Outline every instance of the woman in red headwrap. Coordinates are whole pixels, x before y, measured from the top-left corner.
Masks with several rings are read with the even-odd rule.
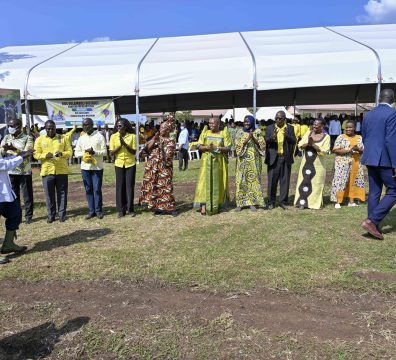
[[[176,146],[175,142],[169,135],[171,131],[175,128],[175,122],[173,116],[168,115],[160,126],[160,132],[156,134],[145,146],[145,150],[149,155],[145,168],[139,203],[145,205],[157,215],[171,215],[176,216],[176,205],[173,193],[173,160]]]

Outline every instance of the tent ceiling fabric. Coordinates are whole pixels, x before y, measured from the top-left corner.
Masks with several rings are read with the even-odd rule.
[[[377,83],[377,61],[373,51],[345,37],[350,37],[376,49],[381,61],[384,86],[396,87],[396,24],[377,25],[260,31],[238,33],[162,38],[158,40],[142,63],[140,71],[139,101],[141,112],[224,108],[252,106],[253,86],[253,68],[251,56],[243,40],[242,35],[255,56],[257,75],[257,106],[273,106],[299,104],[314,104],[354,102],[358,96],[358,102],[374,102]],[[18,88],[23,93],[27,71],[35,65],[63,51],[63,53],[40,65],[31,72],[28,89],[34,113],[46,112],[43,99],[61,99],[106,97],[115,98],[116,108],[119,113],[130,113],[135,111],[135,93],[136,73],[138,65],[156,39],[136,40],[67,44],[8,47],[0,49],[0,88]]]

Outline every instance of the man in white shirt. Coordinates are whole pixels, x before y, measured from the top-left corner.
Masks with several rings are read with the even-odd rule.
[[[329,122],[329,129],[328,134],[330,135],[331,141],[331,149],[333,149],[335,141],[340,134],[341,136],[342,130],[341,123],[336,115],[335,115],[333,116],[332,116]]]
[[[103,170],[103,158],[107,153],[105,140],[104,136],[93,128],[93,120],[90,118],[84,118],[82,126],[85,134],[78,139],[75,150],[75,157],[81,157],[81,171],[86,193],[87,203],[88,201],[89,212],[85,219],[90,219],[96,215],[99,219],[103,219],[102,204],[102,192]]]
[[[29,158],[33,152],[29,150],[29,151],[20,152],[18,156],[12,156],[5,158],[0,157],[0,216],[6,218],[5,224],[6,228],[6,232],[3,244],[0,250],[1,254],[18,253],[24,252],[27,248],[26,246],[19,246],[14,243],[14,238],[16,238],[16,231],[19,227],[22,217],[22,211],[15,194],[12,189],[11,183],[9,177],[8,172],[21,164],[25,158]],[[0,265],[9,262],[8,258],[4,257],[0,257]],[[8,151],[8,145],[6,143],[3,150]]]
[[[182,122],[180,128],[180,133],[178,138],[178,142],[179,154],[178,153],[179,161],[179,171],[186,170],[188,169],[188,160],[189,138],[189,134],[184,122]],[[183,161],[184,163],[184,169],[183,166]]]

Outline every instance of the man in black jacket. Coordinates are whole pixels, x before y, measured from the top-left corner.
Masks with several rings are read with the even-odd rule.
[[[275,206],[275,203],[278,180],[280,184],[280,197],[279,199],[280,207],[285,210],[287,205],[289,190],[291,170],[291,166],[294,161],[294,152],[296,141],[293,126],[286,124],[286,116],[284,111],[277,111],[274,124],[267,127],[265,139],[266,143],[266,156],[265,163],[267,164],[268,172],[268,207],[271,211]]]

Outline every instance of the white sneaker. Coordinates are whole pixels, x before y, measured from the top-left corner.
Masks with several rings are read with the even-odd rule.
[[[336,203],[335,206],[336,209],[340,209],[341,207],[342,206],[338,203]]]
[[[348,203],[349,208],[350,207],[355,207],[359,205],[355,203],[354,203]]]

